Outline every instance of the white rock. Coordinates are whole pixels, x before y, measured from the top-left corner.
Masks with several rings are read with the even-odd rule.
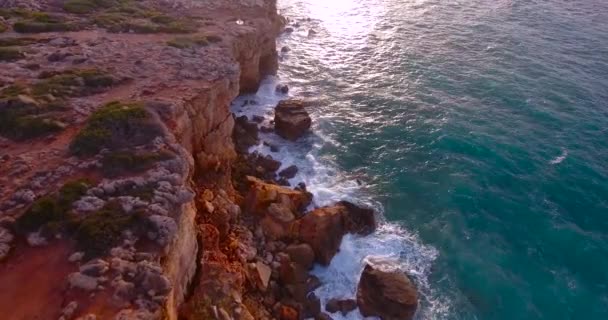
[[[105,205],[105,201],[97,197],[93,196],[85,196],[73,203],[73,209],[78,212],[92,212],[100,210]]]
[[[97,288],[98,282],[96,278],[89,276],[83,274],[79,272],[74,272],[68,276],[68,280],[71,288],[78,288],[87,291],[92,291]]]
[[[68,259],[69,262],[76,262],[81,261],[84,256],[84,252],[76,252],[71,255],[70,256]]]
[[[29,245],[34,247],[39,246],[43,246],[48,244],[47,239],[42,236],[39,232],[32,232],[34,233],[29,233],[27,237],[27,241]]]

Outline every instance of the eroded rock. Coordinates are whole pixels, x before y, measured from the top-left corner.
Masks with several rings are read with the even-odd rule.
[[[306,133],[311,128],[312,120],[305,109],[303,101],[299,100],[282,100],[275,108],[275,115],[274,119],[275,123],[275,130],[278,135],[288,140],[295,141]]]
[[[370,316],[375,316],[385,320],[408,320],[413,319],[418,305],[418,296],[416,287],[407,275],[390,263],[383,261],[367,262],[361,275],[357,290],[357,304],[362,315],[367,317]]]

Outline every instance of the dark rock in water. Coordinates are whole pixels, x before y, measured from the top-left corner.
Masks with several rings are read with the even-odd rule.
[[[293,25],[294,28],[299,28],[300,27],[300,23],[299,22],[295,22]]]
[[[270,133],[274,131],[274,128],[266,126],[262,126],[260,129],[261,132],[266,133]]]
[[[279,176],[284,178],[289,179],[293,178],[297,174],[298,170],[297,166],[293,165],[290,166],[279,172]]]
[[[331,318],[331,316],[325,313],[321,313],[315,317],[315,320],[333,320],[333,318]]]
[[[307,191],[306,184],[304,182],[300,182],[300,184],[299,182],[295,188],[295,190],[297,190],[305,192]]]
[[[254,153],[253,155],[252,153],[252,158],[257,167],[258,166],[262,167],[265,171],[270,172],[275,172],[280,168],[281,164],[281,162],[273,159],[270,155],[263,156],[258,153]]]
[[[322,286],[322,284],[319,278],[313,275],[309,275],[309,276],[306,282],[308,292],[313,291]]]
[[[257,123],[260,123],[264,121],[264,117],[258,115],[254,115],[252,118],[253,121]]]
[[[295,30],[291,27],[288,27],[284,29],[284,32],[287,33],[291,33]]]
[[[275,109],[275,129],[278,135],[289,140],[294,141],[305,134],[311,128],[312,121],[304,107],[304,103],[300,100],[284,100],[279,103]]]
[[[291,49],[287,46],[285,46],[281,48],[281,52],[284,53],[286,53],[290,51]]]
[[[363,235],[367,235],[373,232],[376,228],[376,224],[375,213],[373,209],[358,206],[354,204],[347,201],[341,201],[337,204],[344,206],[346,209],[346,214],[344,218],[345,228],[346,232],[358,234]]]
[[[379,317],[384,320],[410,320],[414,317],[418,304],[418,299],[417,290],[413,283],[403,272],[386,262],[373,262],[366,265],[361,275],[357,291],[357,304],[362,315],[366,317],[374,316]]]
[[[350,312],[356,309],[357,308],[357,304],[356,300],[352,299],[339,300],[339,299],[332,298],[327,302],[325,307],[326,311],[330,312],[331,313],[341,312],[342,315],[345,316]]]
[[[304,317],[306,318],[310,318],[314,317],[320,313],[321,311],[321,303],[319,298],[312,292],[311,292],[306,296],[306,300],[304,302]]]
[[[250,122],[246,116],[242,116],[235,119],[235,123],[233,131],[233,138],[235,145],[236,151],[240,153],[246,153],[251,146],[255,145],[259,142],[258,137],[258,128],[256,123]]]
[[[375,228],[376,224],[374,211],[371,209],[359,207],[349,202],[343,201],[335,205],[318,208],[310,212],[300,219],[296,221],[292,229],[296,237],[301,241],[310,245],[315,253],[315,258],[317,262],[324,265],[328,265],[331,261],[333,257],[339,250],[343,236],[348,233],[355,233],[365,235],[371,233]]]
[[[282,186],[290,186],[290,184],[288,180],[284,178],[279,178],[281,179],[276,180],[276,183]]]
[[[314,29],[310,29],[308,33],[308,35],[309,37],[317,34],[317,33]]]
[[[314,252],[310,245],[302,243],[304,244],[293,244],[286,247],[285,251],[289,256],[292,261],[299,264],[307,270],[312,268],[315,258]]]
[[[284,85],[278,84],[275,89],[275,91],[283,94],[287,94],[289,91],[289,87],[286,85]]]

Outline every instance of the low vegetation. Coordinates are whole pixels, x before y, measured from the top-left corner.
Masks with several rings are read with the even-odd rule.
[[[106,73],[96,69],[78,69],[74,70],[69,70],[61,72],[43,72],[38,77],[44,80],[35,83],[32,87],[32,92],[34,96],[42,96],[50,94],[56,97],[84,96],[101,92],[115,84],[116,82],[112,76]]]
[[[59,73],[44,73],[40,75],[41,80],[31,85],[17,84],[7,87],[0,92],[0,134],[14,140],[22,140],[34,138],[62,130],[64,125],[55,119],[58,112],[67,110],[65,102],[63,98],[75,96],[82,96],[102,92],[117,82],[110,75],[95,69],[70,70]]]
[[[38,39],[26,37],[13,37],[9,38],[0,38],[0,47],[24,46],[40,42],[45,40]]]
[[[5,62],[18,60],[23,58],[24,56],[23,52],[18,48],[14,47],[0,47],[0,61],[5,61]]]
[[[85,217],[79,221],[75,234],[75,238],[79,247],[84,251],[86,256],[90,258],[93,257],[107,254],[110,249],[120,243],[124,231],[131,227],[141,226],[144,223],[140,223],[141,219],[139,214],[126,214],[118,203],[109,203],[102,209]]]
[[[78,14],[89,14],[101,9],[108,8],[114,5],[118,5],[120,2],[124,2],[126,1],[108,0],[66,0],[63,5],[63,8],[66,12]]]
[[[127,173],[135,173],[144,171],[152,167],[154,163],[172,158],[171,154],[167,152],[162,152],[158,153],[148,152],[118,151],[106,153],[102,160],[102,169],[107,176],[115,176]]]
[[[86,180],[75,180],[67,183],[61,188],[57,194],[45,196],[36,200],[28,210],[16,220],[15,225],[18,231],[23,233],[32,232],[39,230],[45,231],[44,229],[50,228],[56,231],[57,227],[62,227],[71,222],[71,217],[69,212],[73,203],[85,194],[91,183]]]
[[[24,92],[24,88],[18,85],[14,85],[6,88],[0,92],[0,134],[14,140],[23,140],[37,137],[61,130],[64,126],[59,122],[45,115],[62,107],[54,104],[41,105],[35,100],[22,95]]]
[[[221,37],[212,35],[210,36],[203,36],[181,37],[177,37],[168,41],[167,45],[178,48],[183,49],[192,48],[200,46],[206,46],[212,43],[216,43],[222,41]]]
[[[23,33],[32,33],[55,32],[75,31],[81,29],[80,26],[67,20],[61,16],[48,14],[43,12],[37,12],[21,11],[16,15],[22,18],[13,24],[13,28],[16,32]]]
[[[70,149],[72,153],[79,156],[92,155],[97,153],[103,148],[109,148],[110,150],[141,145],[150,141],[155,137],[161,134],[159,126],[151,119],[150,115],[144,108],[142,103],[132,102],[111,102],[102,107],[91,115],[86,125],[75,138],[70,145]]]

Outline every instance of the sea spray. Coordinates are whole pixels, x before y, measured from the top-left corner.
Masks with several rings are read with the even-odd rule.
[[[327,267],[317,265],[312,272],[319,277],[323,284],[315,293],[320,297],[323,308],[330,298],[355,298],[356,290],[365,259],[373,256],[395,259],[398,267],[414,279],[419,289],[422,301],[418,315],[418,319],[436,319],[447,315],[448,301],[437,296],[429,285],[428,278],[431,273],[431,267],[438,253],[433,247],[422,245],[415,235],[411,234],[402,226],[384,221],[382,205],[375,198],[373,191],[367,190],[363,175],[342,172],[331,158],[322,155],[323,148],[336,148],[335,142],[324,135],[323,128],[326,123],[320,123],[323,119],[316,114],[313,106],[308,110],[313,118],[313,128],[311,133],[295,142],[286,141],[273,133],[260,133],[260,143],[250,148],[250,152],[258,152],[264,155],[269,155],[282,163],[281,169],[295,164],[299,170],[295,177],[289,180],[292,187],[303,181],[314,196],[312,207],[329,205],[341,200],[347,200],[360,203],[374,208],[378,212],[380,223],[378,229],[369,236],[346,235],[343,239],[339,252]],[[243,115],[251,119],[255,116],[264,116],[263,126],[272,126],[271,122],[274,108],[282,98],[286,100],[287,96],[274,90],[280,79],[277,77],[266,77],[256,94],[243,95],[234,100],[231,108],[237,117]],[[332,314],[333,319],[362,319],[361,314],[356,310],[346,316]],[[271,146],[278,148],[275,152],[271,151]]]

